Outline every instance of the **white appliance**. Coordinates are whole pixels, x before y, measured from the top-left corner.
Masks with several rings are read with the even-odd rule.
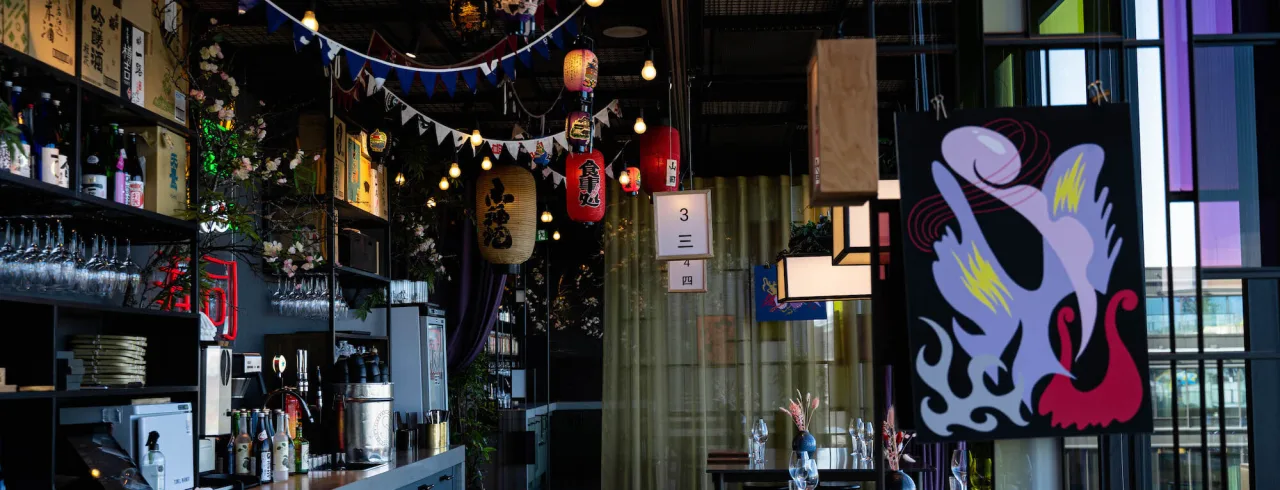
[[[202,348],[201,369],[202,380],[201,387],[201,405],[200,436],[230,435],[231,431],[230,408],[231,408],[232,352],[230,348],[213,345]]]
[[[152,431],[159,433],[159,449],[165,456],[166,465],[165,472],[167,490],[186,490],[194,487],[195,479],[193,450],[195,445],[194,428],[191,403],[170,403],[162,404],[103,407],[61,408],[59,414],[60,425],[94,424],[105,423],[111,424],[111,433],[122,448],[128,451],[136,464],[147,452],[145,445],[148,434]]]
[[[432,306],[428,306],[428,315],[421,319],[421,354],[424,392],[423,401],[425,410],[439,410],[448,411],[448,388],[446,326],[445,310]]]

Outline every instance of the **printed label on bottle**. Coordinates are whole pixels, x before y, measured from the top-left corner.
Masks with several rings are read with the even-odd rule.
[[[263,452],[259,454],[258,469],[260,478],[260,482],[268,482],[272,480],[272,460],[270,452]]]
[[[287,440],[283,440],[275,443],[274,452],[273,457],[276,465],[274,470],[287,472],[289,446]]]
[[[300,444],[296,458],[296,472],[305,472],[309,471],[309,444]]]
[[[133,180],[127,182],[127,205],[137,208],[144,208],[144,192],[145,184],[141,181],[131,181]]]
[[[18,154],[14,155],[14,159],[11,168],[11,172],[18,175],[29,178],[31,177],[30,157],[31,153],[31,148],[29,144],[23,143],[20,148]]]
[[[57,147],[43,147],[41,150],[41,177],[44,182],[62,187],[68,187],[69,185],[65,168],[61,163]]]
[[[250,474],[252,473],[250,453],[250,444],[246,442],[247,443],[237,443],[235,447],[235,468],[234,472],[237,474]]]
[[[99,198],[107,199],[107,176],[100,174],[81,175],[81,192]]]

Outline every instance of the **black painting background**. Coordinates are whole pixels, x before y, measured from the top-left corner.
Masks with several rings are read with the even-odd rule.
[[[1142,260],[1138,171],[1135,162],[1128,104],[1109,104],[1102,107],[1085,106],[989,109],[957,111],[939,122],[933,113],[900,113],[895,116],[901,195],[902,240],[907,295],[906,308],[911,357],[913,392],[911,412],[916,413],[916,427],[922,440],[972,440],[1068,436],[1088,434],[1150,432],[1152,428],[1145,309],[1145,277]],[[1105,428],[1094,426],[1084,430],[1051,427],[1050,418],[1024,406],[1021,410],[1027,426],[1017,426],[996,410],[989,410],[1000,422],[992,432],[978,432],[953,425],[950,437],[934,435],[921,419],[920,400],[930,396],[931,409],[944,411],[944,400],[915,374],[915,362],[923,346],[926,361],[936,364],[941,350],[933,329],[918,319],[927,316],[951,333],[951,319],[956,317],[963,328],[978,332],[973,322],[955,312],[937,290],[931,270],[937,254],[923,252],[914,247],[906,235],[910,210],[922,199],[938,194],[929,169],[934,161],[942,162],[941,141],[950,130],[965,126],[981,126],[998,118],[1011,118],[1031,123],[1050,137],[1050,162],[1075,144],[1092,143],[1102,147],[1106,159],[1093,195],[1104,186],[1110,188],[1108,201],[1112,206],[1110,221],[1117,228],[1113,237],[1124,237],[1108,286],[1107,295],[1098,294],[1099,305],[1095,331],[1087,349],[1073,366],[1076,389],[1090,390],[1104,378],[1108,360],[1103,323],[1108,297],[1127,288],[1138,294],[1138,307],[1131,311],[1117,308],[1118,333],[1136,364],[1141,382],[1142,404],[1136,416],[1126,423],[1113,422]],[[1025,288],[1037,288],[1042,278],[1043,253],[1040,233],[1014,210],[1008,209],[976,216],[999,263],[1014,282]],[[965,371],[969,358],[952,337],[953,355],[950,373],[952,391],[961,398],[973,391]],[[1052,311],[1068,304],[1077,310],[1077,319],[1071,330],[1072,346],[1080,346],[1079,312],[1074,295],[1070,295]],[[998,395],[1013,388],[1008,371],[1000,371],[1000,380],[986,380]],[[1000,359],[1011,366],[1024,324]],[[1047,329],[1056,354],[1062,345],[1054,323],[1031,327]],[[1034,386],[1032,402],[1036,403],[1052,377],[1044,377]],[[953,217],[946,225],[959,235],[959,228]],[[1040,188],[1044,177],[1027,183]],[[957,176],[962,187],[968,182]]]

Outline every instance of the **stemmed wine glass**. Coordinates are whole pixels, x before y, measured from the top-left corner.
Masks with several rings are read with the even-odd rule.
[[[963,449],[957,449],[952,451],[950,466],[952,474],[958,481],[960,490],[965,490],[968,482],[967,478],[968,456],[967,451]]]
[[[764,455],[765,445],[768,439],[769,433],[768,427],[763,418],[759,418],[753,426],[752,430],[753,444],[752,449],[753,453],[752,464],[763,464],[765,459]]]
[[[794,451],[788,467],[790,477],[796,485],[799,490],[814,490],[818,489],[819,477],[816,459],[811,458],[807,451]]]

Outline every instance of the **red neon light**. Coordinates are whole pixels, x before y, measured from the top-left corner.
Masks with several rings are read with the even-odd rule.
[[[210,256],[203,257],[209,264],[222,266],[225,272],[221,274],[209,272],[208,277],[213,282],[213,286],[202,292],[201,310],[220,331],[225,329],[227,333],[220,335],[227,340],[234,340],[238,333],[238,269],[235,260],[227,261]],[[191,311],[191,299],[189,294],[182,294],[183,287],[174,283],[187,265],[186,261],[173,256],[170,261],[170,265],[158,268],[165,276],[165,280],[152,283],[159,288],[167,284],[173,284],[169,290],[175,299],[170,309],[178,311]],[[215,307],[218,314],[212,314]]]

